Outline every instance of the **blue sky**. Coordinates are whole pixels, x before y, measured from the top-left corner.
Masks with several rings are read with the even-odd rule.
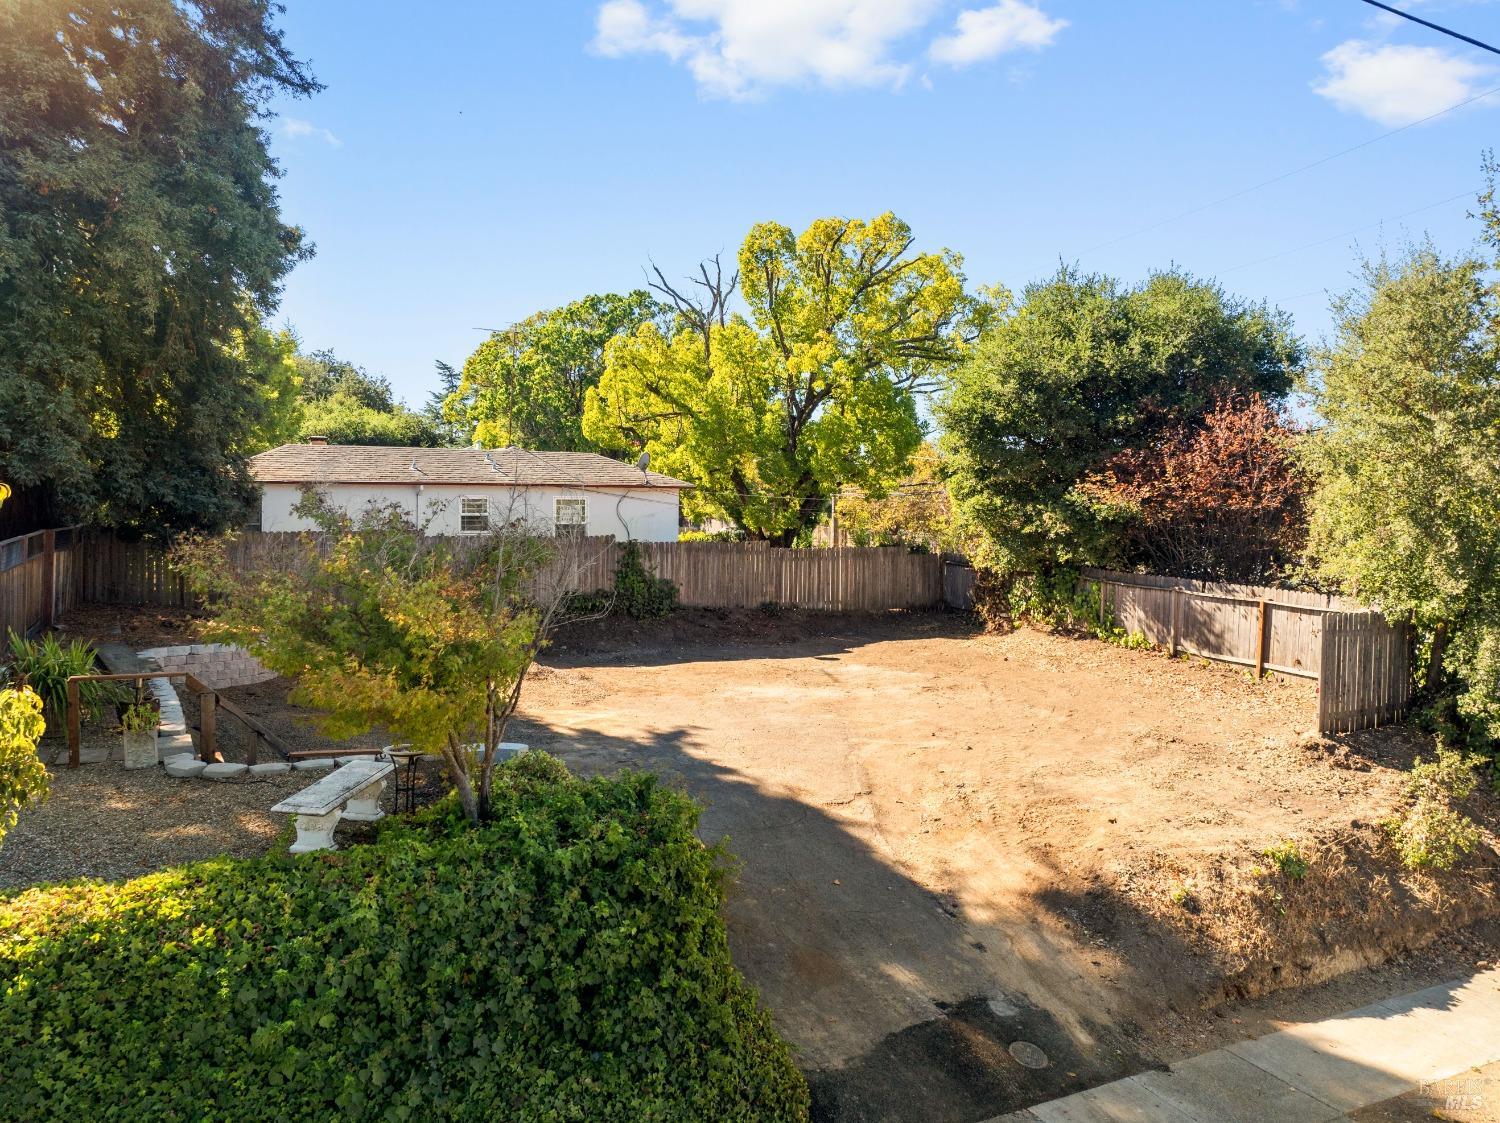
[[[960,251],[971,283],[1023,287],[1065,260],[1132,280],[1173,263],[1285,308],[1310,339],[1328,330],[1326,291],[1347,288],[1359,253],[1427,232],[1452,251],[1473,241],[1469,192],[1481,185],[1480,154],[1500,134],[1500,93],[1273,185],[1180,219],[1175,216],[1499,86],[1500,59],[1349,0],[965,0],[619,0],[562,3],[287,0],[287,41],[328,87],[314,98],[284,103],[272,128],[285,219],[304,226],[319,252],[290,276],[280,313],[304,338],[384,375],[414,405],[433,387],[433,359],[461,363],[489,329],[591,292],[638,288],[648,261],[680,275],[717,250],[731,257],[751,223],[772,218],[799,229],[817,216],[896,213],[912,226],[920,247]],[[1500,41],[1498,0],[1400,0],[1411,9],[1492,42]]]

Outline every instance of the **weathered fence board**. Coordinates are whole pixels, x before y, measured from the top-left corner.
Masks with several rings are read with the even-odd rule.
[[[976,571],[965,562],[950,557],[944,559],[942,568],[943,590],[943,601],[946,606],[963,611],[972,611],[975,606],[975,589]]]
[[[1084,570],[1090,591],[1116,624],[1176,654],[1183,652],[1234,664],[1315,679],[1319,682],[1319,729],[1324,732],[1347,732],[1392,722],[1402,715],[1411,699],[1411,629],[1337,596],[1283,589],[1174,579],[1168,576]]]
[[[0,542],[0,642],[12,629],[24,635],[49,625],[78,600],[76,528],[39,531]]]
[[[1402,716],[1411,699],[1411,643],[1404,627],[1390,625],[1380,614],[1369,612],[1329,613],[1322,618],[1321,657],[1324,671],[1320,678],[1319,728],[1328,732],[1348,732],[1392,723]]]

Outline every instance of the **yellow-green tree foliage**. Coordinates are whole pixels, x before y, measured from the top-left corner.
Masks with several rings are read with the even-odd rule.
[[[800,236],[777,222],[753,227],[738,254],[739,279],[749,315],[731,314],[726,304],[734,286],[705,269],[699,283],[708,298],[698,304],[661,284],[678,309],[676,323],[665,332],[652,321],[608,345],[604,375],[586,397],[582,433],[603,448],[621,452],[650,451],[653,466],[697,485],[684,499],[689,515],[726,518],[752,535],[787,545],[816,524],[836,490],[845,485],[877,491],[900,478],[923,437],[917,397],[941,384],[983,325],[990,305],[965,293],[960,257],[950,252],[912,253],[913,237],[905,223],[888,213],[869,221],[828,217],[814,222]]]
[[[856,546],[906,545],[934,552],[959,549],[959,536],[955,524],[950,496],[941,474],[942,458],[930,443],[923,443],[913,456],[910,472],[883,495],[857,494],[840,498],[837,513],[839,526]]]
[[[43,797],[47,790],[47,773],[34,749],[44,730],[41,699],[29,688],[0,690],[0,842],[15,823],[20,810],[30,802]]]
[[[176,549],[175,563],[214,606],[214,629],[251,651],[266,667],[298,680],[292,699],[321,711],[320,729],[339,740],[380,727],[419,750],[442,758],[468,819],[478,822],[488,818],[491,774],[524,678],[545,636],[551,605],[538,606],[524,595],[522,579],[544,560],[543,543],[522,537],[473,540],[462,549],[426,535],[397,508],[373,509],[354,521],[314,498],[298,509],[317,520],[323,533],[321,544],[307,540],[253,566],[238,568],[227,563],[223,540],[184,540]]]

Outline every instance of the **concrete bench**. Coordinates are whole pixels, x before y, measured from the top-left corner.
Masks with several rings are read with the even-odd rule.
[[[395,767],[388,761],[358,759],[350,762],[272,807],[271,811],[296,815],[297,839],[290,848],[290,853],[303,853],[326,849],[337,849],[332,834],[340,819],[372,823],[385,815],[379,804],[386,780]]]
[[[521,754],[529,751],[529,746],[523,743],[509,742],[503,742],[497,745],[497,761],[502,763],[510,760]],[[468,751],[474,753],[477,759],[482,762],[486,754],[486,746],[482,743],[475,743],[462,746]]]

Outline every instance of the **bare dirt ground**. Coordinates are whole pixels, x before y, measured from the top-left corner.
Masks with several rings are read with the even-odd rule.
[[[820,1118],[972,1121],[1137,1070],[1180,1049],[1205,1004],[1345,971],[1390,953],[1372,939],[1364,959],[1342,947],[1339,930],[1288,934],[1296,959],[1314,937],[1327,943],[1334,966],[1279,961],[1273,928],[1287,911],[1273,887],[1252,938],[1207,954],[1199,935],[1226,938],[1191,907],[1199,895],[1218,910],[1212,871],[1251,865],[1268,845],[1298,838],[1319,865],[1332,834],[1365,831],[1391,811],[1416,744],[1380,736],[1341,746],[1306,737],[1316,704],[1311,683],[1255,680],[1243,672],[1028,631],[986,636],[948,616],[803,623],[741,617],[629,629],[631,635],[565,634],[525,692],[520,736],[586,772],[632,767],[657,771],[704,801],[703,837],[727,838],[742,868],[728,908],[733,951],[811,1072]],[[1039,1044],[1052,1062],[1042,1071],[1023,1068],[1006,1049],[1016,1039]],[[1193,891],[1182,908],[1168,900],[1185,881]],[[1357,901],[1347,911],[1335,921],[1357,927]],[[1407,903],[1394,886],[1388,894],[1394,914]]]
[[[1421,880],[1393,869],[1378,826],[1398,800],[1403,772],[1428,743],[1400,728],[1333,742],[1311,737],[1313,686],[1034,632],[986,636],[955,616],[862,618],[754,612],[685,612],[664,622],[601,621],[564,631],[528,685],[512,736],[555,753],[581,773],[650,768],[704,802],[703,837],[728,840],[739,867],[727,910],[735,960],[759,988],[810,1075],[818,1119],[970,1123],[1188,1055],[1459,976],[1500,956],[1495,874]],[[26,812],[0,852],[0,889],[76,876],[125,877],[193,858],[265,853],[285,825],[265,810],[305,777],[211,785],[108,764],[54,772],[53,800]],[[69,615],[69,632],[137,647],[199,640],[203,623],[183,612],[86,609]],[[297,748],[327,745],[277,680],[225,693]],[[1296,884],[1265,874],[1263,848],[1290,838],[1310,857],[1311,874]],[[1019,1040],[1039,1045],[1050,1062],[1041,1070],[1021,1066],[1008,1047]],[[226,757],[242,755],[237,722],[219,722]],[[1498,816],[1491,800],[1474,811],[1495,835]],[[101,722],[85,743],[119,739]],[[1474,864],[1500,867],[1492,850]],[[389,741],[376,730],[359,743]]]

